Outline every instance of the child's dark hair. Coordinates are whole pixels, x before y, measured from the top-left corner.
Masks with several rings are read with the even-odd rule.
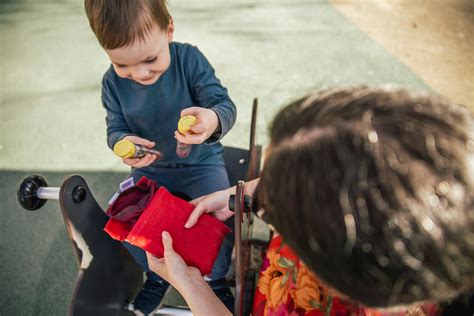
[[[474,285],[474,205],[472,165],[474,159],[473,114],[465,108],[439,97],[416,94],[400,89],[356,87],[314,93],[291,104],[278,114],[272,125],[270,153],[262,173],[260,196],[271,222],[306,264],[323,280],[340,292],[368,306],[383,307],[425,301],[442,301],[472,289]]]
[[[162,30],[166,30],[170,24],[171,18],[166,6],[166,0],[85,0],[85,9],[90,25],[98,40],[101,46],[106,49],[114,49],[130,45],[138,39],[143,40],[147,33],[151,30],[154,25],[158,25]]]

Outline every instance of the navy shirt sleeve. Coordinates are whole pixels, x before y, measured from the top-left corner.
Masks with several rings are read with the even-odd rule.
[[[107,140],[108,147],[112,149],[115,143],[121,139],[128,135],[133,135],[126,121],[120,104],[112,92],[113,88],[113,83],[107,78],[111,77],[107,74],[112,70],[109,70],[104,76],[102,83],[102,93],[101,97],[102,101],[102,104],[106,111]]]
[[[196,47],[192,47],[192,58],[184,59],[189,62],[186,66],[189,83],[192,88],[194,95],[200,106],[213,110],[217,115],[219,122],[220,130],[212,135],[209,139],[205,141],[205,144],[212,144],[218,142],[233,126],[235,122],[237,113],[236,107],[230,98],[225,87],[221,85],[220,80],[216,77],[215,72],[212,66],[203,54]]]

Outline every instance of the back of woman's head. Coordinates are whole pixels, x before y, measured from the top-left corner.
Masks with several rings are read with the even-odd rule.
[[[412,303],[419,301],[437,301],[449,299],[474,287],[474,224],[473,167],[474,161],[473,114],[463,107],[438,97],[414,94],[405,90],[382,88],[355,87],[314,93],[291,104],[277,115],[272,126],[270,154],[266,161],[261,183],[261,198],[273,224],[308,266],[323,280],[340,292],[368,306],[381,307]]]

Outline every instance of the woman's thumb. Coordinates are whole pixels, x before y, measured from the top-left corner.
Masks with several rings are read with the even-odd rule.
[[[163,231],[162,234],[163,245],[165,254],[169,251],[174,251],[173,247],[172,245],[173,241],[170,235],[167,231]]]

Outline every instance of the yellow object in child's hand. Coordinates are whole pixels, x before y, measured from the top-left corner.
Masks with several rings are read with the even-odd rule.
[[[188,115],[181,117],[178,123],[178,131],[182,134],[191,130],[191,126],[195,125],[197,121],[197,119],[195,116],[191,115]]]
[[[147,154],[151,154],[156,155],[156,160],[161,160],[163,157],[162,153],[156,150],[148,148],[143,145],[135,144],[129,140],[123,139],[119,141],[114,145],[113,151],[115,155],[121,158],[143,158]]]

